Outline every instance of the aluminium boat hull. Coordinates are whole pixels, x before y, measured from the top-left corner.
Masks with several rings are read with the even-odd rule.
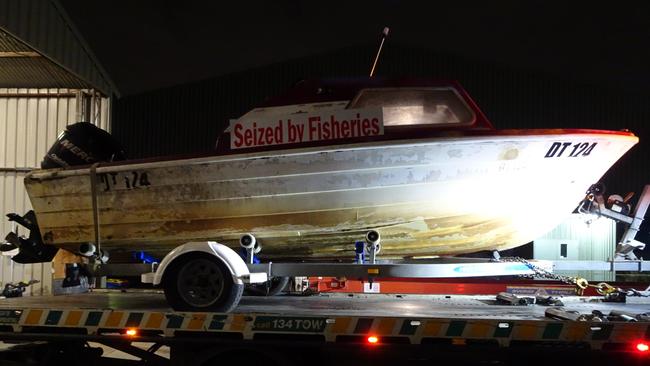
[[[76,252],[80,244],[95,241],[91,182],[96,181],[99,232],[102,248],[112,252],[143,250],[160,257],[178,245],[188,241],[213,240],[235,247],[241,234],[253,233],[262,243],[262,256],[268,258],[354,258],[354,241],[361,239],[370,228],[382,234],[382,257],[409,257],[458,254],[486,250],[503,250],[530,242],[554,227],[571,213],[590,185],[597,180],[639,140],[631,133],[585,130],[530,130],[526,131],[501,131],[489,136],[442,137],[397,141],[387,141],[142,163],[126,163],[98,167],[93,181],[90,169],[33,171],[25,179],[25,184],[46,243]]]

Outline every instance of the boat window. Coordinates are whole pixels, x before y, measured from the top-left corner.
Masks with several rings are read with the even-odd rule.
[[[425,125],[472,124],[475,119],[474,113],[453,88],[370,88],[361,90],[357,95],[348,108],[360,108],[383,107],[383,126]]]
[[[251,110],[239,118],[265,118],[263,117],[282,115],[287,116],[296,114],[317,113],[324,113],[344,109],[349,102],[349,100],[345,100],[339,101],[313,103],[288,105],[268,107],[259,107]]]

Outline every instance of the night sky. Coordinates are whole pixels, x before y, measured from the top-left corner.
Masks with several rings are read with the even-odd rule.
[[[598,6],[591,2],[531,1],[470,2],[412,1],[248,1],[232,2],[210,1],[113,1],[109,3],[80,0],[60,0],[101,62],[124,95],[132,94],[230,73],[355,45],[376,42],[383,26],[391,27],[390,43],[418,47],[512,68],[536,70],[578,82],[642,91],[650,80],[648,41],[650,37],[650,23],[644,2],[617,3]]]

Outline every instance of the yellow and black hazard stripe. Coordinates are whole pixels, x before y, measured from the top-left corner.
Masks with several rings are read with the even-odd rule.
[[[249,314],[177,313],[106,310],[15,309],[1,311],[0,324],[17,332],[27,331],[36,327],[83,328],[87,334],[99,334],[101,330],[119,330],[129,328],[158,332],[166,336],[174,336],[176,331],[225,332],[241,333],[243,339],[253,339],[256,333],[282,333],[322,335],[325,341],[336,342],[340,337],[371,335],[398,338],[413,344],[426,343],[433,339],[492,340],[506,346],[512,341],[537,341],[586,342],[597,348],[608,342],[628,342],[635,339],[650,339],[650,324],[613,322],[605,323],[535,320],[453,319],[433,319],[390,317],[338,317],[282,316],[266,314]]]

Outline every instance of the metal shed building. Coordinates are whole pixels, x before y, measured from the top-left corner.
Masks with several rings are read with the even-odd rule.
[[[0,1],[0,211],[4,213],[13,212],[23,214],[32,207],[22,185],[22,178],[31,170],[38,167],[49,147],[66,125],[80,121],[88,121],[110,131],[110,98],[116,92],[110,80],[81,38],[57,1],[28,0],[24,1]],[[0,288],[11,282],[38,280],[38,284],[28,288],[27,294],[46,294],[52,291],[52,263],[22,265],[15,263],[7,256],[1,256],[0,261]],[[14,227],[3,218],[0,224],[0,235],[4,238]]]

